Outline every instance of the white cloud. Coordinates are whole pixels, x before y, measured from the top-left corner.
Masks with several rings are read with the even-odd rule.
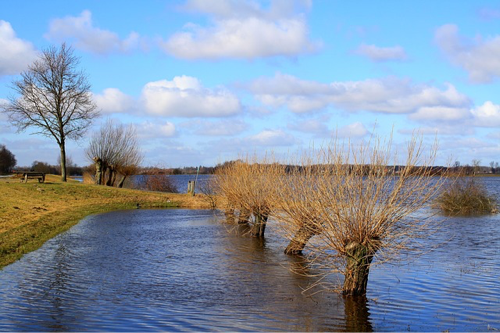
[[[0,20],[0,76],[5,75],[15,75],[27,69],[28,65],[36,59],[37,55],[35,48],[31,43],[18,38],[10,23],[2,20]]]
[[[494,104],[489,100],[482,105],[475,108],[470,111],[474,117],[474,125],[480,127],[500,127],[500,105]]]
[[[282,56],[293,56],[304,53],[314,52],[320,47],[319,43],[310,41],[308,35],[308,28],[303,15],[293,13],[294,3],[277,2],[268,10],[263,10],[255,2],[231,1],[224,0],[215,2],[199,1],[189,1],[186,7],[191,10],[207,14],[212,17],[212,26],[204,27],[190,23],[185,26],[185,31],[176,33],[166,41],[161,41],[160,46],[168,53],[182,59],[212,59],[229,58],[252,59],[263,57]],[[300,10],[304,6],[298,6]]]
[[[195,131],[196,134],[207,136],[234,136],[240,134],[248,128],[248,124],[241,120],[223,120],[213,122],[203,121],[199,122],[197,127],[198,127]]]
[[[313,119],[307,119],[305,120],[301,120],[294,123],[288,125],[288,128],[294,130],[301,132],[314,134],[318,136],[324,136],[330,134],[328,127],[326,123],[326,119],[319,119],[321,120]]]
[[[6,121],[8,118],[6,113],[2,112],[1,111],[3,106],[9,104],[9,101],[5,99],[0,98],[0,121]]]
[[[240,138],[224,138],[212,141],[206,141],[201,143],[204,147],[215,155],[225,156],[230,159],[234,159],[237,154],[261,153],[267,149],[256,149],[259,148],[268,148],[272,149],[282,147],[290,147],[300,142],[292,135],[280,129],[266,129],[256,134]]]
[[[410,119],[422,121],[458,121],[472,118],[469,109],[465,108],[448,107],[438,106],[433,106],[431,107],[423,107],[419,109],[416,113],[410,115]]]
[[[448,124],[440,122],[438,126],[420,127],[418,129],[418,134],[434,136],[439,135],[458,135],[462,136],[467,135],[474,135],[475,132],[473,126],[465,126],[460,123]],[[407,128],[398,130],[398,133],[409,135],[413,135],[415,132],[415,128]]]
[[[263,104],[274,107],[285,106],[295,113],[304,113],[323,109],[329,106],[333,106],[348,111],[366,111],[380,113],[412,113],[424,107],[467,107],[471,104],[468,97],[459,93],[453,85],[447,84],[444,89],[422,84],[415,84],[408,79],[401,79],[393,77],[382,79],[369,79],[362,81],[355,81],[324,83],[302,80],[289,75],[278,74],[271,78],[262,78],[249,83],[248,88]]]
[[[439,146],[444,150],[467,149],[482,149],[494,147],[499,146],[495,143],[487,142],[474,137],[466,137],[468,138],[454,139],[443,142],[443,144]]]
[[[270,4],[269,9],[266,10],[261,7],[258,2],[245,0],[219,0],[215,1],[197,0],[188,0],[183,8],[189,11],[205,13],[218,18],[242,17],[255,16],[261,16],[271,20],[294,15],[295,12],[300,11],[306,11],[310,9],[312,5],[312,0],[299,0],[271,1]]]
[[[49,40],[60,42],[68,40],[72,42],[75,48],[99,54],[108,54],[114,52],[128,52],[140,46],[142,42],[140,36],[135,32],[131,32],[125,39],[121,39],[116,33],[110,31],[97,28],[93,26],[91,11],[85,10],[78,16],[67,16],[63,18],[53,19],[50,23],[49,32],[44,35]]]
[[[154,115],[180,117],[218,117],[234,115],[241,111],[241,105],[239,100],[236,96],[226,89],[222,88],[212,89],[204,88],[199,80],[193,77],[185,76],[177,76],[171,81],[165,80],[147,83],[142,90],[142,101],[147,112]]]
[[[435,41],[448,58],[455,64],[461,67],[468,72],[470,81],[477,83],[487,83],[500,76],[500,35],[495,36],[486,40],[479,36],[473,39],[469,39],[459,35],[457,26],[452,24],[447,24],[438,28],[435,33]]]
[[[413,114],[409,116],[410,119],[429,124],[436,127],[430,127],[426,128],[426,133],[435,134],[435,133],[444,134],[452,134],[469,135],[474,134],[474,128],[479,127],[500,127],[500,105],[495,104],[490,101],[486,101],[483,105],[477,106],[473,108],[447,107],[423,107]]]
[[[133,109],[135,105],[133,98],[123,93],[119,89],[113,88],[107,88],[100,94],[96,94],[93,96],[95,102],[100,110],[104,113],[124,113]]]
[[[355,53],[366,57],[375,62],[381,62],[395,60],[399,61],[407,59],[407,55],[403,47],[399,46],[389,47],[380,47],[373,45],[369,45],[363,44],[358,47],[358,49],[354,51]]]
[[[136,130],[137,128],[139,138],[144,140],[145,139],[157,139],[174,137],[176,134],[176,130],[175,125],[171,122],[159,123],[155,123],[147,121],[136,125]]]
[[[356,122],[340,128],[336,131],[337,136],[343,138],[357,138],[362,137],[368,134],[370,134],[369,133],[365,126],[360,122]]]
[[[280,129],[273,130],[269,130],[264,130],[259,133],[255,135],[251,136],[244,140],[249,146],[265,146],[269,147],[274,146],[272,147],[279,146],[290,146],[297,142],[292,135],[287,133]]]

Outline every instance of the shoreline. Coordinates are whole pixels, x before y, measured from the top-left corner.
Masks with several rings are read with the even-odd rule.
[[[67,230],[89,215],[109,212],[122,209],[153,208],[159,208],[163,209],[172,208],[202,209],[211,208],[208,202],[201,193],[194,196],[188,194],[153,192],[138,190],[114,188],[103,186],[84,184],[76,180],[71,180],[66,183],[62,183],[59,176],[47,175],[46,183],[39,183],[35,180],[31,180],[26,183],[21,183],[19,179],[2,177],[0,181],[0,191],[2,198],[0,205],[0,269],[18,260],[25,254],[38,249],[48,240]]]

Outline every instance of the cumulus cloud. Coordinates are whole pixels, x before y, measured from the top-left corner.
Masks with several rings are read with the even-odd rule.
[[[147,121],[136,125],[137,130],[139,138],[144,139],[159,139],[167,137],[168,138],[176,136],[176,130],[175,126],[172,122],[156,123],[151,122]]]
[[[432,126],[418,127],[418,133],[424,135],[436,136],[437,134],[442,135],[461,135],[459,136],[468,135],[473,135],[475,132],[473,126],[463,126],[463,124],[459,124],[455,123],[451,124],[443,123],[439,123],[438,126]],[[411,128],[407,128],[398,130],[398,133],[409,135],[413,135],[415,132],[415,127]]]
[[[241,120],[223,120],[221,121],[210,121],[212,122],[205,121],[199,122],[197,125],[198,128],[195,131],[196,134],[207,136],[234,136],[240,134],[248,128],[248,124]]]
[[[4,105],[5,107],[9,102],[8,100],[0,98],[0,111]],[[8,118],[6,113],[2,112],[0,112],[0,122],[2,121],[6,121]]]
[[[480,127],[500,127],[500,105],[494,104],[489,100],[482,105],[475,108],[471,110],[471,112],[474,118],[474,125]]]
[[[184,31],[173,34],[167,41],[160,41],[160,45],[166,53],[182,59],[212,59],[229,58],[252,59],[263,57],[282,56],[293,56],[304,53],[314,52],[320,47],[320,43],[311,41],[308,35],[308,28],[303,15],[295,13],[297,7],[303,11],[305,6],[301,6],[301,1],[274,2],[269,10],[264,10],[256,3],[248,1],[238,1],[224,0],[213,2],[201,1],[189,1],[184,8],[209,15],[211,19],[211,25],[206,27],[190,23],[186,25]]]
[[[374,45],[370,45],[362,44],[353,52],[359,55],[364,56],[375,62],[394,61],[394,60],[398,61],[407,60],[407,55],[403,47],[399,46],[389,47],[379,47]]]
[[[451,24],[447,24],[438,28],[435,33],[435,42],[449,59],[453,63],[461,67],[468,72],[470,80],[475,83],[488,83],[500,76],[500,35],[495,36],[485,40],[481,36],[471,39],[459,35],[458,26]]]
[[[290,129],[305,133],[310,133],[314,134],[318,136],[324,136],[329,134],[329,130],[327,125],[324,119],[310,119],[302,120],[289,124],[288,127]]]
[[[58,42],[71,41],[75,48],[94,53],[101,54],[108,54],[114,52],[128,52],[139,47],[142,42],[139,34],[135,32],[131,32],[125,39],[121,39],[116,33],[98,28],[93,26],[91,11],[85,10],[78,16],[67,16],[63,18],[53,19],[50,23],[49,32],[44,35],[47,39]]]
[[[197,78],[186,76],[176,76],[172,81],[164,80],[147,83],[143,88],[141,99],[147,112],[153,115],[163,116],[184,117],[217,117],[230,116],[241,112],[241,104],[238,98],[228,90],[224,88],[209,89],[202,86],[201,82]]]
[[[381,79],[369,79],[362,81],[354,81],[323,83],[302,80],[290,75],[278,74],[271,78],[260,78],[250,83],[247,87],[263,104],[274,107],[286,106],[291,111],[297,113],[303,113],[320,110],[332,106],[348,111],[364,111],[395,114],[415,112],[424,107],[467,107],[471,104],[468,97],[459,93],[453,85],[447,84],[444,89],[422,84],[415,84],[411,80],[392,77]]]
[[[290,146],[296,143],[296,139],[290,134],[283,131],[283,130],[279,129],[273,130],[267,129],[262,131],[255,135],[249,137],[244,140],[247,145],[252,146],[263,146],[267,147],[274,146],[272,147],[279,146]]]
[[[336,136],[343,138],[357,138],[362,137],[368,134],[369,134],[369,132],[364,125],[360,122],[356,122],[340,128],[336,131]]]
[[[419,109],[416,113],[410,115],[410,119],[422,121],[458,121],[468,119],[472,116],[471,115],[469,109],[465,108],[454,107],[434,106],[429,107],[423,107]]]
[[[114,88],[107,88],[100,94],[96,94],[93,96],[95,102],[100,110],[104,113],[124,113],[133,109],[135,105],[133,98],[125,94],[118,89]]]
[[[15,32],[10,23],[0,19],[0,76],[5,75],[14,75],[19,73],[26,69],[30,63],[31,63],[36,59],[37,55],[35,48],[32,44],[17,37]]]
[[[418,121],[431,127],[425,127],[423,133],[428,134],[465,135],[473,135],[476,127],[495,128],[500,126],[500,105],[495,104],[487,100],[484,104],[471,108],[435,107],[424,107],[409,116],[410,119]],[[400,133],[408,134],[412,130],[401,130]]]
[[[455,139],[443,142],[440,146],[442,150],[452,150],[468,148],[469,149],[481,149],[495,147],[499,146],[495,143],[487,142],[474,137],[466,137],[468,138]]]

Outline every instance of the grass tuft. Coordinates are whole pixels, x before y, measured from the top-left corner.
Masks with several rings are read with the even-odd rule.
[[[498,212],[497,201],[495,197],[489,194],[487,190],[481,182],[476,177],[458,177],[455,182],[450,182],[443,190],[434,203],[434,207],[441,210],[445,213],[451,215],[465,215],[492,214]]]

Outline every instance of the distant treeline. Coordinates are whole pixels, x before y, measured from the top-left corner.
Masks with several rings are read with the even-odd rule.
[[[34,161],[31,166],[17,167],[12,172],[42,172],[48,174],[60,174],[60,165],[52,165],[48,163],[39,161]],[[66,171],[69,176],[82,176],[85,169],[85,167],[79,167],[69,159],[67,159],[66,167],[67,171]]]
[[[232,160],[217,165],[213,167],[201,166],[198,172],[198,167],[167,168],[155,167],[140,167],[137,174],[144,175],[192,175],[197,173],[202,174],[214,174],[219,169],[234,163],[243,162],[240,160]],[[450,171],[467,175],[482,174],[493,174],[497,173],[499,168],[480,166],[471,166],[467,165],[463,166],[456,165],[452,167],[437,166],[431,167],[433,174],[439,175],[444,171]],[[43,172],[49,174],[60,174],[60,165],[51,165],[45,162],[34,161],[32,165],[27,167],[16,167],[15,172],[24,172],[28,171],[37,172]],[[89,167],[81,167],[69,160],[67,164],[68,171],[68,175],[75,176],[81,176]],[[401,173],[405,166],[396,165],[398,166],[387,166],[389,172],[396,175]],[[287,172],[291,172],[302,167],[297,165],[286,165],[285,167]],[[413,172],[418,173],[420,168],[415,166]],[[325,170],[323,166],[318,165],[318,168]],[[368,173],[368,168],[365,172]]]
[[[440,175],[444,172],[449,172],[460,173],[465,175],[484,174],[489,174],[496,173],[497,170],[488,167],[480,166],[472,166],[467,165],[463,166],[459,166],[447,167],[441,166],[425,167],[431,169],[431,173],[435,175]],[[148,167],[140,168],[139,174],[154,174],[177,175],[185,175],[196,174],[198,171],[198,167],[168,168]],[[219,169],[234,163],[243,162],[240,160],[233,160],[218,164],[214,167],[201,166],[199,169],[199,174],[214,174]],[[406,166],[397,165],[395,166],[387,166],[389,173],[396,175],[400,174]],[[288,173],[298,169],[300,170],[302,167],[298,165],[285,165],[286,171]],[[421,167],[416,166],[412,168],[412,173],[417,173],[421,172]],[[364,173],[368,174],[369,170],[369,166],[366,166]],[[324,166],[318,165],[318,169],[324,170]],[[347,168],[353,168],[349,165],[346,165]]]

